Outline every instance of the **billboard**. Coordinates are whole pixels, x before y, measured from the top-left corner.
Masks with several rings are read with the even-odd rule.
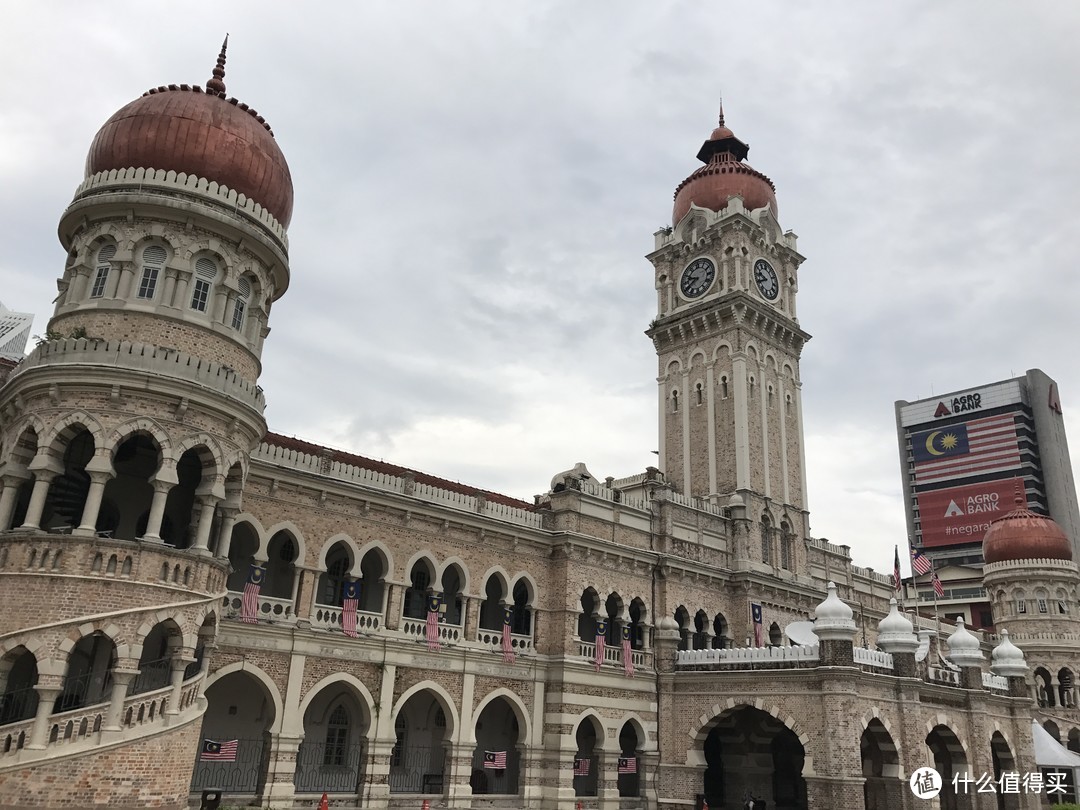
[[[977,416],[980,412],[1008,405],[1019,404],[1024,401],[1020,378],[999,383],[902,405],[900,412],[900,424],[904,427],[926,424],[950,417],[969,414]]]
[[[936,429],[912,433],[911,440],[916,485],[920,485],[991,473],[1012,471],[1021,465],[1021,460],[1014,414],[1006,414],[981,418]]]
[[[917,493],[923,547],[936,547],[968,542],[981,541],[992,520],[1005,514],[1015,508],[1016,491],[1024,492],[1023,478],[1015,477],[1006,479]]]

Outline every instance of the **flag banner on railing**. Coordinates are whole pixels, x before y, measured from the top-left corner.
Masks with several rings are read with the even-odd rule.
[[[621,629],[622,655],[624,673],[626,677],[634,677],[635,671],[632,659],[631,630],[630,626],[624,624]]]
[[[225,741],[217,741],[209,739],[204,739],[201,750],[200,759],[204,761],[220,761],[235,762],[237,757],[238,740],[236,739]]]
[[[516,659],[512,646],[511,632],[512,614],[512,609],[508,607],[504,608],[501,642],[501,646],[504,662],[514,664]]]
[[[439,612],[441,604],[441,595],[433,592],[428,599],[426,625],[426,638],[428,650],[436,651],[440,649],[439,637]]]
[[[761,605],[757,603],[751,603],[751,615],[753,627],[754,643],[755,647],[763,647],[763,610]]]
[[[589,776],[589,766],[590,760],[587,758],[575,758],[573,765],[573,776]]]
[[[258,623],[259,602],[261,586],[265,577],[265,570],[256,564],[252,564],[249,569],[249,573],[243,591],[241,603],[241,621],[248,623]]]
[[[483,768],[505,770],[506,769],[507,753],[504,749],[503,751],[484,751]]]
[[[357,614],[360,589],[360,582],[355,580],[349,580],[344,583],[343,594],[343,603],[342,622],[343,632],[348,636],[357,638]]]
[[[605,652],[605,643],[607,628],[607,623],[605,619],[599,619],[596,624],[594,665],[596,671],[599,672],[603,663]]]
[[[618,759],[618,774],[637,774],[637,762],[636,757],[622,757]]]

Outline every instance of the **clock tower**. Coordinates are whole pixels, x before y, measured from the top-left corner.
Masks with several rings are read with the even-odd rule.
[[[790,537],[807,535],[807,507],[799,367],[801,349],[810,336],[800,328],[797,317],[798,269],[804,258],[796,251],[796,235],[780,228],[774,183],[745,162],[749,147],[726,127],[722,110],[718,126],[696,154],[703,164],[676,188],[672,226],[656,233],[655,249],[648,257],[654,266],[658,314],[647,332],[658,354],[660,460],[668,480],[682,493],[725,505],[745,505],[748,516],[786,539],[762,546],[762,561],[788,568],[793,564]]]

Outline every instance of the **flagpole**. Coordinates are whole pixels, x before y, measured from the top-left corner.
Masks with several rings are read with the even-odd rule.
[[[935,634],[937,646],[938,663],[940,664],[942,658],[941,643],[941,627],[940,614],[938,606],[938,597],[937,588],[935,585],[936,571],[932,557],[927,556],[930,562],[931,568],[930,574],[931,578],[930,582],[932,591],[934,595],[934,610],[936,625],[936,632]]]

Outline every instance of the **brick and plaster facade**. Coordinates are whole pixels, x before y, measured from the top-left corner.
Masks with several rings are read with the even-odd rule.
[[[59,228],[67,258],[49,339],[11,371],[0,392],[0,581],[14,599],[0,621],[0,807],[183,807],[204,788],[224,788],[228,802],[272,807],[315,806],[324,791],[341,807],[433,807],[640,808],[740,807],[753,794],[773,808],[899,810],[920,807],[905,782],[920,766],[935,765],[945,774],[1032,770],[1031,689],[1014,660],[1009,676],[992,676],[983,654],[992,643],[957,629],[953,666],[934,656],[890,605],[891,578],[853,565],[847,547],[808,537],[798,358],[807,337],[794,317],[798,255],[769,205],[749,210],[738,195],[705,209],[694,200],[652,253],[661,305],[650,331],[660,362],[662,468],[600,483],[582,465],[557,475],[533,504],[268,432],[257,378],[271,305],[288,287],[287,205],[253,180],[251,195],[170,165],[95,171],[80,187]],[[711,256],[716,287],[679,300],[685,266]],[[224,105],[223,56],[198,105]],[[943,797],[942,808],[997,808],[995,796]],[[237,746],[234,761],[220,762],[200,754],[204,739]],[[818,644],[785,635],[788,626],[817,617]],[[765,257],[775,271],[776,293],[754,271]],[[484,767],[487,753],[506,756],[506,768]],[[1032,797],[1015,796],[1004,807],[1035,807]],[[203,93],[183,86],[157,93]]]

